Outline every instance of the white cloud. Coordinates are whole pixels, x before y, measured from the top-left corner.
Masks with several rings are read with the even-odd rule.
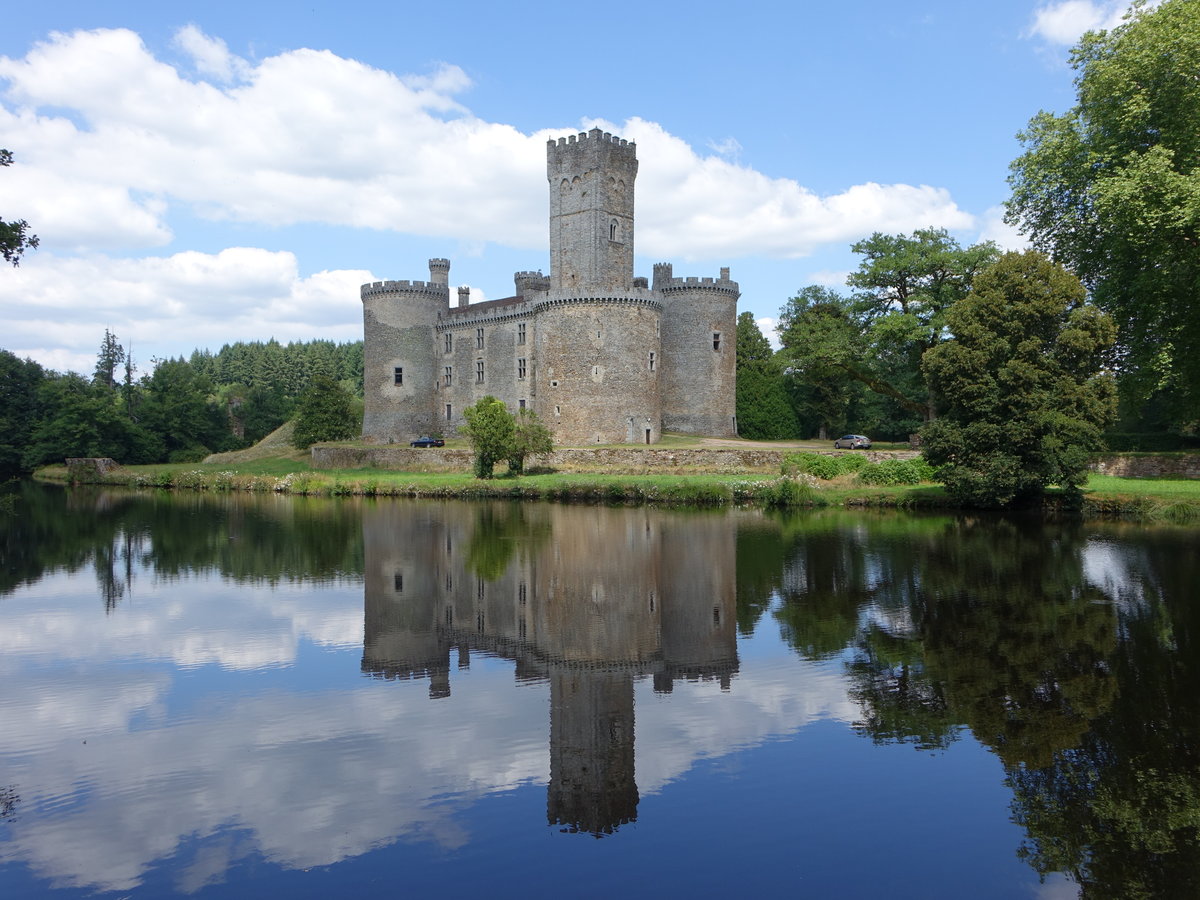
[[[1029,33],[1053,44],[1067,46],[1073,45],[1085,32],[1093,30],[1108,30],[1120,25],[1129,8],[1128,0],[1063,0],[1037,8]],[[1151,0],[1146,7],[1153,8],[1161,0]]]
[[[60,258],[38,254],[0,280],[0,324],[7,348],[17,355],[33,357],[45,365],[89,372],[94,362],[98,336],[109,327],[127,348],[161,349],[165,336],[176,336],[190,347],[218,347],[227,342],[274,337],[284,343],[319,336],[340,342],[361,339],[360,284],[379,279],[366,270],[323,271],[301,278],[295,256],[290,252],[231,247],[214,255],[188,251],[161,258],[117,259],[105,256]],[[144,370],[150,360],[139,357]]]
[[[120,240],[130,247],[161,244],[170,234],[166,220],[174,203],[211,217],[274,225],[313,222],[382,229],[541,249],[545,241],[544,142],[571,129],[555,128],[526,135],[509,126],[475,119],[455,99],[470,83],[460,68],[448,65],[427,76],[401,77],[325,51],[293,50],[251,64],[232,55],[224,43],[188,25],[175,38],[204,80],[193,81],[151,54],[137,34],[123,29],[54,34],[20,59],[0,58],[8,105],[0,110],[0,129],[39,180],[48,207],[70,194],[97,199],[60,243],[57,228],[44,228],[48,249]],[[612,130],[643,144],[639,195],[646,216],[639,221],[642,249],[653,255],[730,258],[751,252],[786,257],[805,255],[824,242],[841,242],[875,230],[906,231],[922,226],[967,227],[971,220],[941,187],[863,183],[823,198],[791,179],[770,177],[737,164],[738,142],[727,137],[706,157],[653,123],[635,118]]]
[[[1026,250],[1029,246],[1029,241],[1014,227],[1004,222],[1005,209],[1001,204],[988,209],[983,218],[982,227],[978,237],[979,241],[994,241],[1001,250]]]
[[[847,279],[851,273],[851,270],[819,270],[812,273],[808,276],[807,283],[819,285],[832,288],[845,288]]]
[[[773,350],[779,350],[782,346],[778,332],[778,320],[773,317],[763,317],[755,320],[756,324],[759,328],[761,333],[766,337]]]

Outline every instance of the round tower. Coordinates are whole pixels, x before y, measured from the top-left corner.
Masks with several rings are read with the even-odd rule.
[[[440,315],[449,310],[448,259],[430,259],[430,281],[387,281],[364,284],[360,290],[364,313],[364,410],[363,437],[368,440],[406,442],[422,434],[436,430],[435,326]]]
[[[539,321],[536,331],[538,370],[536,412],[554,433],[556,443],[656,443],[661,437],[661,412],[659,396],[661,304],[645,290],[630,290],[603,294],[552,292],[534,308]]]
[[[737,303],[740,293],[737,283],[729,280],[729,268],[721,268],[719,278],[675,278],[668,263],[654,266],[654,289],[663,306],[661,338],[663,374],[660,383],[663,425],[665,431],[712,436],[737,436],[735,412]]]
[[[549,141],[547,149],[547,170],[550,192],[550,249],[551,257],[550,290],[624,290],[632,287],[634,248],[634,184],[638,167],[635,144],[595,128],[589,132]]]

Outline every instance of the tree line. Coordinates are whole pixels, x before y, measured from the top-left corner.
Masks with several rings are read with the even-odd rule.
[[[251,446],[295,416],[299,408],[309,408],[344,425],[354,417],[347,409],[352,398],[362,396],[362,341],[338,344],[325,339],[281,345],[277,340],[225,344],[217,354],[196,349],[189,358],[154,359],[150,373],[139,375],[133,355],[106,329],[91,377],[48,370],[35,362],[0,349],[0,477],[13,477],[71,456],[107,456],[129,464],[197,461],[211,453]],[[328,413],[328,398],[333,397],[335,413]]]

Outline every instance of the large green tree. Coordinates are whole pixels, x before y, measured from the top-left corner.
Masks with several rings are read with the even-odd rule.
[[[800,424],[787,391],[784,374],[772,348],[749,311],[738,315],[737,323],[735,411],[739,435],[746,438],[765,440],[777,440],[797,437],[800,433]]]
[[[1138,0],[1128,20],[1114,30],[1086,33],[1072,52],[1071,62],[1076,72],[1077,104],[1062,116],[1040,111],[1019,136],[1026,151],[1012,163],[1007,221],[1021,229],[1034,244],[1077,274],[1100,306],[1115,316],[1119,326],[1124,391],[1139,399],[1163,391],[1174,401],[1176,421],[1194,420],[1200,413],[1200,78],[1200,5],[1192,0],[1169,0],[1154,8]]]
[[[319,441],[345,440],[353,436],[358,429],[359,421],[355,415],[352,396],[331,377],[316,374],[310,381],[309,386],[298,402],[294,422],[293,443],[297,448],[304,449]]]
[[[532,410],[521,408],[513,419],[513,433],[512,442],[507,455],[507,460],[510,472],[518,475],[523,474],[526,457],[532,456],[543,456],[553,451],[552,435],[549,429]]]
[[[824,386],[826,407],[849,402],[848,380],[884,398],[893,410],[884,419],[887,431],[905,433],[935,416],[938,400],[931,394],[920,367],[922,355],[947,337],[945,313],[953,304],[968,293],[976,275],[995,260],[999,252],[991,241],[963,247],[943,229],[927,228],[905,235],[873,234],[850,248],[862,257],[859,267],[846,281],[856,292],[851,298],[819,286],[809,286],[790,299],[780,315],[782,345],[795,368],[809,384]]]
[[[1111,318],[1085,301],[1086,292],[1078,279],[1037,251],[1008,253],[976,279],[974,291],[947,311],[946,322],[954,337],[927,352],[922,366],[933,390],[944,400],[943,414],[922,430],[925,458],[939,470],[939,478],[954,497],[967,505],[1002,506],[1037,499],[1050,484],[1078,492],[1087,476],[1088,452],[1099,445],[1101,429],[1115,411],[1115,385],[1103,369],[1117,332]]]
[[[21,256],[26,250],[36,248],[39,243],[38,237],[30,232],[28,223],[23,219],[16,220],[9,222],[0,219],[0,253],[5,261],[17,267]],[[7,167],[13,163],[13,154],[8,149],[0,149],[0,167]]]

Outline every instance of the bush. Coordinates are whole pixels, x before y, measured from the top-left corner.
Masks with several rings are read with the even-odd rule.
[[[808,474],[823,480],[831,480],[841,475],[857,471],[869,463],[865,456],[853,454],[837,455],[803,452],[785,455],[780,472],[786,477],[798,474]]]
[[[917,484],[934,480],[934,470],[924,459],[918,458],[907,460],[891,459],[865,466],[858,473],[857,478],[862,484],[877,485],[894,485]]]

